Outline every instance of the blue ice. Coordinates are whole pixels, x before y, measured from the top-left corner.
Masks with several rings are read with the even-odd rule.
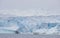
[[[28,33],[28,32],[33,33],[33,32],[41,29],[50,29],[56,27],[57,30],[57,27],[56,26],[58,26],[58,23],[56,22],[51,21],[51,19],[55,20],[55,18],[51,18],[51,17],[50,18],[48,17],[45,18],[45,17],[40,17],[40,16],[37,16],[35,17],[35,16],[31,16],[31,17],[8,17],[7,19],[4,19],[4,17],[0,18],[0,28],[1,30],[4,30],[3,28],[5,28],[5,30],[8,30],[9,34],[10,32],[15,32],[15,31],[18,31],[23,33]],[[11,29],[7,27],[11,27]],[[51,23],[49,21],[51,21]],[[45,19],[46,19],[46,20]],[[57,19],[56,19],[57,20]],[[47,21],[48,20],[48,21]],[[1,27],[2,27],[2,28]],[[5,28],[6,27],[6,28]],[[49,30],[48,30],[49,31]]]

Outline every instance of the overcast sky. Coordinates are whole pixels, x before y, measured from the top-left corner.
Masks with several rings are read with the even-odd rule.
[[[60,15],[60,0],[0,0],[0,13],[7,14],[11,14],[18,15],[21,16],[19,15],[23,16],[27,16],[26,15],[28,16],[35,15]],[[41,10],[40,11],[40,9],[41,9]],[[2,12],[2,10],[3,10],[3,11]],[[43,10],[43,11],[42,12],[42,10]]]
[[[37,8],[42,8],[55,9],[60,9],[60,0],[0,0],[0,9],[29,9],[34,8],[32,9]]]

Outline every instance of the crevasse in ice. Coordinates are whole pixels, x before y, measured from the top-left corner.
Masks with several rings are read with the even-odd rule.
[[[60,31],[60,27],[59,29],[60,25],[60,21],[57,17],[59,16],[28,16],[24,17],[20,16],[21,17],[18,16],[16,17],[0,17],[0,33],[15,33],[15,31],[17,31],[21,33],[33,33],[46,34],[57,34],[58,33],[59,35]]]

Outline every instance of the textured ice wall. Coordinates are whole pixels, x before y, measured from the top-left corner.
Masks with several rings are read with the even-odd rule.
[[[58,33],[58,34],[60,33],[60,28],[59,27],[60,27],[60,19],[58,18],[58,16],[30,16],[30,17],[29,16],[26,16],[26,17],[6,17],[6,18],[5,17],[0,17],[0,30],[3,30],[4,32],[3,33],[5,32],[5,33],[10,33],[11,31],[13,33],[16,31],[20,32],[21,33],[57,34]],[[4,30],[5,30],[5,31]],[[7,32],[6,32],[7,31]],[[0,32],[1,33],[1,32]]]

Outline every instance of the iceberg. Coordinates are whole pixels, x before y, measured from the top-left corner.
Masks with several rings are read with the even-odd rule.
[[[60,27],[59,29],[60,25],[60,20],[57,20],[59,19],[55,17],[57,16],[24,16],[26,17],[22,16],[12,16],[6,17],[2,16],[1,18],[0,16],[0,28],[1,32],[0,33],[13,33],[17,32],[22,33],[26,33],[24,34],[30,33],[35,34],[33,33],[44,34],[53,34],[60,33],[59,30],[60,32]]]

